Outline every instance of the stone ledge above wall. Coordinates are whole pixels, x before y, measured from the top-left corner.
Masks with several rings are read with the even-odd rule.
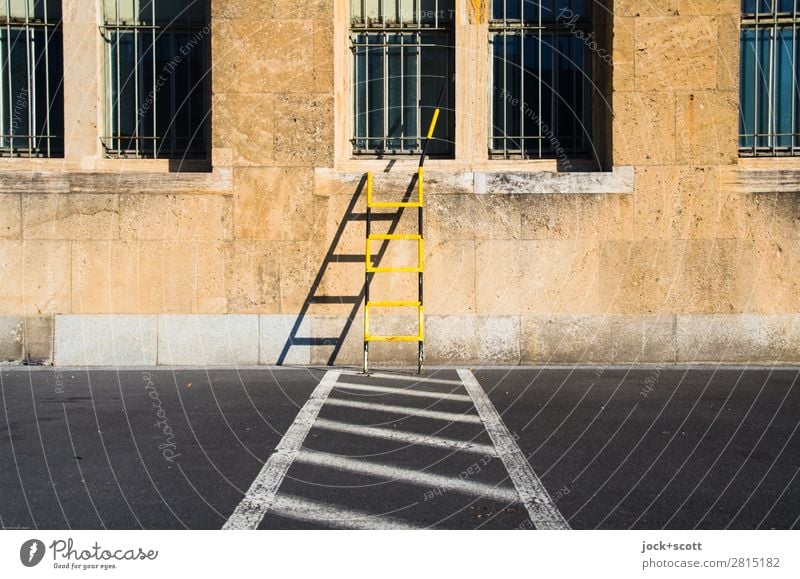
[[[672,315],[595,315],[511,316],[469,315],[427,317],[426,362],[431,365],[478,365],[735,364],[800,364],[800,314]],[[293,315],[252,315],[56,315],[53,337],[53,317],[30,318],[0,317],[0,351],[3,363],[20,363],[28,357],[30,363],[54,363],[60,366],[152,366],[159,365],[232,366],[274,365],[281,359],[285,365],[326,365],[330,360],[334,338],[340,334],[348,319],[331,316],[310,316],[300,321]],[[371,355],[377,366],[415,365],[416,344],[374,346]],[[362,360],[362,319],[358,316],[350,325],[335,365],[361,366]],[[295,324],[297,341],[289,343]],[[396,325],[404,321],[386,318],[387,323]]]
[[[0,171],[0,193],[50,194],[55,193],[65,193],[104,194],[121,192],[133,194],[198,194],[233,195],[233,171],[229,169],[219,169],[212,172],[139,173],[135,172],[117,173],[95,173],[48,171]]]

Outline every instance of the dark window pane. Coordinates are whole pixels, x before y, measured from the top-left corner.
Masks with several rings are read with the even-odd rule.
[[[54,23],[60,19],[61,11],[61,0],[12,0],[8,3],[4,0],[0,4],[0,18],[4,20],[10,16],[17,22],[25,21],[32,22],[36,20]]]
[[[770,78],[771,30],[760,30],[757,34],[756,79],[757,101],[758,105],[757,109],[756,132],[757,136],[756,143],[758,147],[771,147],[770,136],[772,129],[770,115],[771,104],[770,87]]]
[[[755,89],[753,81],[756,77],[755,72],[755,31],[751,29],[743,29],[741,33],[740,62],[741,71],[740,94],[740,147],[752,148],[755,142],[753,134],[755,129]]]
[[[564,154],[586,155],[590,141],[590,105],[591,69],[585,40],[590,32],[590,4],[584,0],[546,0],[542,2],[513,2],[496,0],[492,3],[493,17],[516,19],[522,12],[522,21],[509,26],[501,22],[490,22],[493,84],[491,152],[506,155],[514,154],[526,157],[559,157]]]
[[[793,94],[794,66],[793,62],[794,42],[794,33],[792,29],[780,29],[778,33],[775,50],[775,97],[774,101],[776,141],[775,146],[782,149],[791,148],[793,127]]]
[[[421,133],[426,134],[439,99],[439,95],[444,91],[444,97],[436,132],[427,152],[431,155],[442,155],[449,154],[453,147],[452,131],[453,119],[451,97],[452,70],[451,53],[448,43],[449,36],[444,34],[422,34],[420,86],[421,99],[420,103]]]
[[[505,3],[501,0],[492,0],[491,16],[493,20],[501,20],[504,18],[505,10]]]
[[[512,150],[517,151],[521,149],[521,116],[520,111],[522,102],[521,85],[521,59],[520,35],[513,34],[505,37],[503,60],[505,64],[505,88],[503,96],[505,107],[504,117],[505,135],[508,140],[508,148]]]
[[[395,151],[400,149],[403,124],[403,58],[402,35],[396,34],[388,34],[387,62],[388,68],[387,72],[388,76],[387,83],[388,88],[386,113],[388,117],[387,124],[388,149]]]
[[[358,150],[362,150],[367,147],[365,139],[367,135],[366,129],[367,107],[366,77],[367,71],[367,48],[363,45],[366,41],[365,35],[360,35],[356,38],[355,55],[354,78],[354,97],[355,117],[354,121],[355,137],[354,147]]]
[[[493,121],[492,125],[493,149],[503,149],[504,125],[503,121],[505,109],[505,84],[503,75],[505,69],[503,55],[504,37],[501,35],[495,35],[492,39],[492,72],[494,80],[492,90],[492,117]]]
[[[107,24],[118,23],[170,26],[203,26],[206,21],[207,2],[203,0],[191,0],[180,2],[169,0],[104,0],[104,19]]]
[[[9,4],[3,3],[3,8],[0,12],[0,21],[7,21],[0,29],[0,153],[9,155],[44,156],[61,156],[63,152],[63,105],[62,76],[63,65],[60,20],[60,4],[38,0],[19,0]],[[13,25],[7,22],[10,13]]]
[[[743,0],[742,5],[743,18],[740,39],[740,130],[739,142],[741,153],[745,155],[792,155],[798,153],[798,131],[800,127],[800,107],[798,83],[798,61],[797,28],[800,23],[800,0]]]
[[[367,87],[368,107],[367,112],[368,134],[372,138],[368,140],[368,148],[383,152],[384,148],[383,136],[385,136],[384,127],[384,51],[383,47],[384,35],[369,35],[369,47],[367,57],[367,65],[369,69],[369,77],[367,81]]]
[[[800,2],[797,0],[743,0],[741,6],[743,15],[750,16],[757,14],[761,16],[771,16],[777,14],[785,15],[800,10]]]
[[[420,146],[418,126],[418,82],[417,71],[419,50],[414,44],[414,35],[404,35],[406,46],[404,50],[403,82],[404,96],[404,114],[403,137],[404,135],[403,149],[407,151],[414,151]]]
[[[523,42],[523,54],[526,65],[522,71],[524,88],[522,96],[523,100],[523,114],[524,120],[523,124],[525,140],[523,144],[523,150],[535,153],[538,157],[539,151],[540,121],[539,78],[538,64],[539,60],[539,45],[538,38],[533,35],[526,35]]]
[[[106,24],[107,53],[106,64],[109,99],[107,124],[110,132],[105,141],[109,154],[169,158],[203,158],[207,155],[208,85],[207,49],[209,29],[197,21],[200,13],[205,14],[207,2],[178,3],[127,0],[119,3],[120,9],[117,14],[115,2],[106,3],[106,17],[109,18],[109,5],[112,17],[123,16],[132,10],[140,16],[136,26],[117,26],[116,21]],[[140,26],[155,21],[157,26]]]

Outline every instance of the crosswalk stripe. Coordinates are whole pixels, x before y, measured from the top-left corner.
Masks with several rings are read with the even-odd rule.
[[[378,372],[370,372],[368,376],[376,378],[412,382],[419,384],[429,383],[434,384],[443,384],[461,386],[462,384],[460,380],[441,379],[435,378],[429,378],[421,376],[411,376],[400,374],[394,374]],[[354,376],[364,376],[364,374],[356,372],[343,372],[343,375]]]
[[[397,388],[382,386],[360,384],[356,384],[339,382],[336,386],[337,389],[343,389],[367,392],[384,393],[408,396],[457,401],[471,402],[469,396],[465,394],[441,393],[424,391],[407,388]]]
[[[421,445],[438,448],[457,450],[482,454],[488,456],[496,456],[496,451],[492,445],[467,441],[458,440],[435,436],[426,435],[386,428],[354,425],[341,422],[323,419],[319,419],[315,422],[314,427],[337,432],[387,440],[393,440],[414,445]]]
[[[478,497],[492,499],[506,504],[519,503],[520,497],[514,489],[501,487],[479,482],[466,480],[459,477],[451,477],[394,466],[385,465],[364,460],[346,458],[324,453],[315,452],[303,449],[299,452],[296,458],[296,462],[381,478],[390,481],[401,481],[422,487],[447,490]]]
[[[240,529],[256,529],[273,502],[278,489],[328,396],[339,377],[341,371],[329,371],[323,377],[281,440],[275,451],[266,462],[232,515],[223,526],[223,530]]]
[[[422,528],[386,515],[376,515],[319,502],[290,495],[278,494],[273,502],[269,513],[300,521],[322,524],[341,529],[364,530],[410,530]]]
[[[456,422],[461,422],[479,424],[481,423],[480,416],[473,414],[464,414],[421,409],[410,407],[361,402],[346,400],[335,398],[329,398],[327,402],[327,406],[333,406],[356,409],[384,412],[409,416],[421,417]]]
[[[561,530],[570,528],[568,523],[556,506],[549,494],[503,422],[496,409],[473,374],[468,370],[458,370],[467,391],[470,395],[492,441],[514,484],[534,526],[541,530]]]

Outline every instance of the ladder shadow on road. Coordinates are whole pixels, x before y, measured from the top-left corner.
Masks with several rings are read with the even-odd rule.
[[[339,252],[339,247],[342,242],[347,227],[354,223],[366,223],[367,213],[357,211],[359,200],[366,199],[366,189],[367,177],[363,175],[347,206],[325,256],[299,312],[296,317],[276,363],[279,367],[286,365],[292,348],[332,347],[332,350],[326,361],[326,366],[334,366],[365,298],[366,279],[354,295],[320,295],[319,291],[331,265],[339,263],[358,263],[365,264],[365,253],[348,254]],[[352,305],[346,318],[342,317],[343,326],[338,335],[324,336],[303,336],[304,322],[312,320],[309,312],[314,305]],[[399,208],[390,212],[378,213],[373,210],[371,218],[374,221],[384,221],[388,223],[387,233],[394,234],[401,223],[405,208]],[[402,202],[408,202],[414,194],[418,178],[415,172],[402,198]],[[379,266],[388,248],[389,241],[383,241],[373,257],[373,264]],[[311,323],[306,323],[305,330],[311,329]]]

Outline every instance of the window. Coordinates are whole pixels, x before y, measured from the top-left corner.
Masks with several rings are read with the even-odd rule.
[[[451,156],[454,150],[453,91],[453,0],[351,0],[350,39],[353,56],[352,87],[353,129],[352,145],[354,154],[416,154],[421,152],[424,133],[431,119],[440,94],[444,94],[443,109],[436,135],[427,152],[434,156]]]
[[[104,23],[102,30],[104,40],[105,112],[105,133],[103,140],[106,155],[112,157],[169,158],[206,158],[207,152],[209,104],[208,89],[208,51],[210,28],[207,23],[207,2],[192,0],[188,2],[174,2],[170,0],[104,0]]]
[[[798,26],[800,22],[800,3],[793,0],[743,0],[742,5],[740,99],[740,131],[739,146],[741,156],[761,156],[800,155],[800,90],[798,86]]]
[[[0,72],[0,156],[57,157],[63,155],[63,120],[61,2],[56,0],[0,0],[0,50],[2,54],[2,68]]]
[[[489,26],[491,62],[491,128],[489,147],[490,156],[502,158],[529,158],[579,157],[590,154],[592,126],[590,114],[591,78],[591,46],[597,47],[591,31],[591,0],[492,0]]]

